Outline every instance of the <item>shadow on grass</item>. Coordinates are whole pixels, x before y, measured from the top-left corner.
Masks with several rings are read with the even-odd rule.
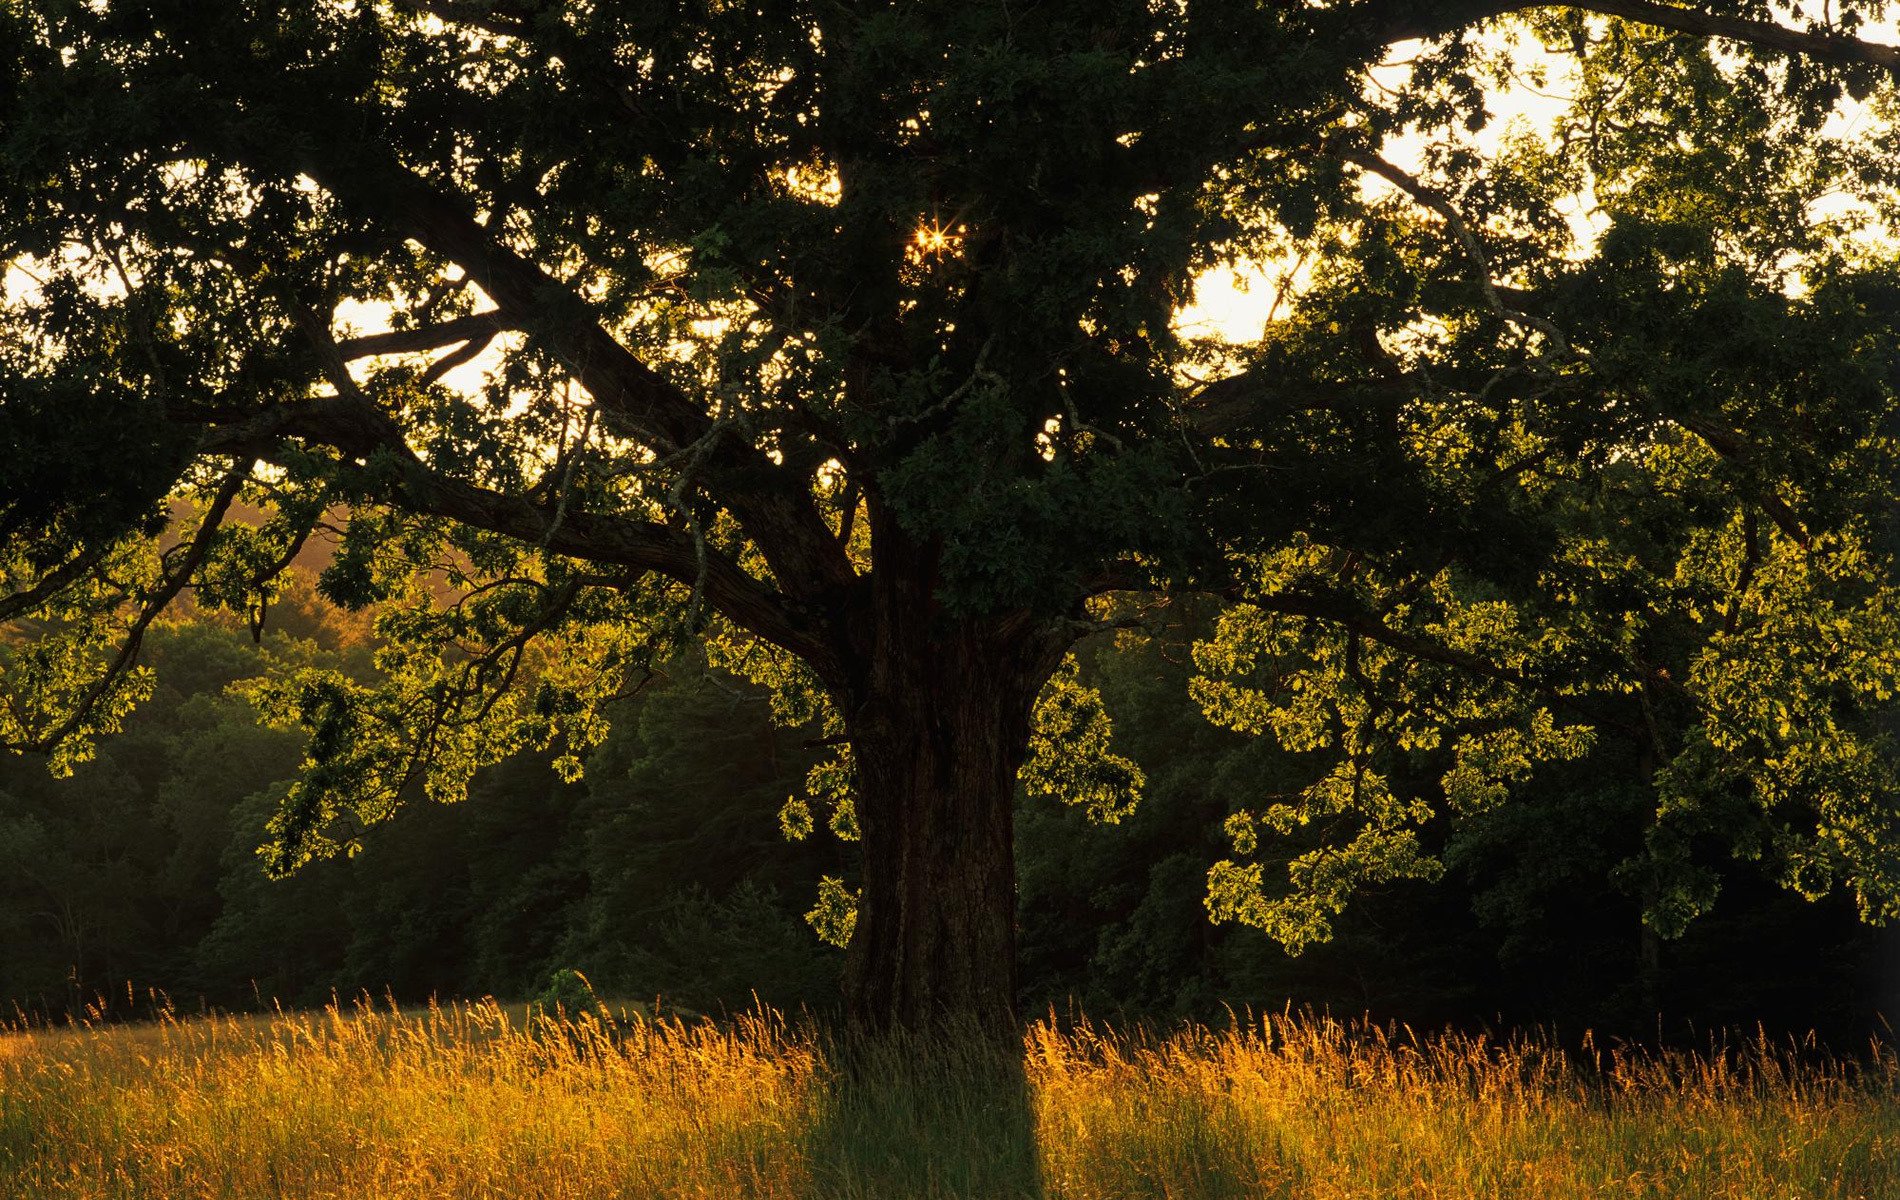
[[[912,1034],[874,1038],[842,1038],[834,1044],[807,1140],[811,1200],[1040,1200],[1044,1195],[1035,1135],[1035,1119],[1020,1050],[982,1038],[924,1038]]]

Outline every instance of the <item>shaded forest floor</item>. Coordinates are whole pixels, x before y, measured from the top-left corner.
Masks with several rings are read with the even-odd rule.
[[[1759,1043],[1701,1055],[1605,1050],[1582,1062],[1548,1046],[1283,1018],[1161,1033],[1040,1024],[1029,1029],[1020,1068],[959,1045],[880,1044],[841,1052],[824,1037],[768,1014],[700,1024],[648,1020],[631,1009],[557,1019],[487,1002],[402,1011],[365,1004],[313,1012],[0,1033],[0,1195],[12,1197],[713,1197],[1231,1198],[1889,1197],[1900,1193],[1900,1061],[1886,1048],[1849,1062]]]

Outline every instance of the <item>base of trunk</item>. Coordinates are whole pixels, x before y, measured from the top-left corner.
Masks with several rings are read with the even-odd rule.
[[[956,1025],[1013,1037],[1017,1034],[1015,949],[1016,887],[1013,853],[1013,803],[1016,775],[1026,750],[1031,707],[1046,670],[990,640],[968,633],[918,642],[916,655],[888,655],[867,699],[849,721],[858,775],[858,816],[864,860],[863,880],[846,973],[847,1010],[854,1024],[876,1030]]]

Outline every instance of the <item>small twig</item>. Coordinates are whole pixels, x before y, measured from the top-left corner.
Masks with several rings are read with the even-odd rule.
[[[572,446],[564,446],[557,461],[560,471],[560,479],[557,485],[555,510],[540,548],[544,556],[553,538],[560,528],[565,518],[574,475],[579,459],[592,432],[597,409],[590,405],[584,413],[581,431]]]

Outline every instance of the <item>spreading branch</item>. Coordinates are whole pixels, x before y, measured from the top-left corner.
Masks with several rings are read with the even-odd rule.
[[[1393,628],[1375,615],[1342,598],[1295,591],[1283,591],[1260,597],[1249,597],[1247,602],[1266,611],[1328,622],[1357,635],[1399,651],[1411,657],[1453,667],[1474,676],[1523,688],[1536,688],[1537,684],[1523,672],[1503,666],[1480,655]]]
[[[1745,465],[1757,455],[1754,445],[1743,436],[1709,419],[1693,416],[1680,416],[1675,419],[1677,423],[1698,437],[1721,457],[1738,465]],[[1805,550],[1811,548],[1811,536],[1793,508],[1771,489],[1763,488],[1753,497],[1782,533]]]
[[[1720,38],[1769,50],[1843,66],[1870,66],[1900,74],[1900,47],[1822,30],[1801,30],[1766,21],[1715,14],[1649,0],[1584,0],[1557,6],[1696,36]],[[1480,0],[1442,5],[1382,5],[1385,9],[1401,8],[1381,30],[1382,41],[1391,42],[1441,37],[1492,19],[1550,5],[1519,0]]]
[[[1471,261],[1474,273],[1488,304],[1497,316],[1512,324],[1532,329],[1544,335],[1560,355],[1568,357],[1572,351],[1562,332],[1547,320],[1522,312],[1506,304],[1502,291],[1492,277],[1489,258],[1480,240],[1449,198],[1409,173],[1377,155],[1366,151],[1349,149],[1341,152],[1342,159],[1385,180],[1441,218]]]
[[[750,440],[733,436],[701,406],[631,352],[589,315],[586,303],[570,287],[497,237],[451,198],[392,161],[332,160],[317,154],[308,172],[340,199],[389,224],[458,265],[497,305],[498,320],[533,333],[553,352],[594,399],[608,431],[667,455],[690,450],[699,471],[698,485],[732,513],[765,558],[782,588],[800,603],[820,608],[853,585],[856,572],[813,502],[805,481],[780,467]]]
[[[1244,431],[1266,411],[1286,413],[1351,412],[1370,408],[1393,408],[1415,397],[1417,391],[1402,380],[1369,379],[1349,381],[1291,379],[1259,366],[1203,384],[1184,404],[1184,418],[1194,431],[1208,438],[1229,437]]]
[[[32,586],[0,597],[0,622],[6,622],[31,613],[50,600],[85,577],[104,561],[113,548],[112,543],[106,542],[82,551],[46,573]]]
[[[826,642],[778,592],[751,576],[727,555],[696,544],[696,539],[665,525],[566,506],[557,522],[550,507],[445,476],[425,463],[403,440],[398,425],[359,394],[327,397],[280,405],[247,420],[212,426],[199,444],[201,455],[247,455],[273,463],[284,459],[288,441],[328,447],[358,461],[376,457],[377,467],[342,467],[346,481],[372,491],[383,490],[407,509],[499,534],[556,554],[645,573],[657,573],[689,587],[701,587],[705,598],[721,615],[761,637],[822,665],[833,661]]]
[[[138,660],[147,630],[187,585],[207,556],[224,518],[249,477],[251,460],[241,460],[239,467],[225,476],[191,540],[167,553],[158,585],[143,600],[115,656],[55,728],[26,744],[7,748],[43,753],[53,751],[86,725],[99,705]]]
[[[486,342],[496,334],[511,327],[497,309],[411,330],[399,330],[345,339],[337,343],[337,349],[347,362],[374,356],[418,353],[471,342]]]

